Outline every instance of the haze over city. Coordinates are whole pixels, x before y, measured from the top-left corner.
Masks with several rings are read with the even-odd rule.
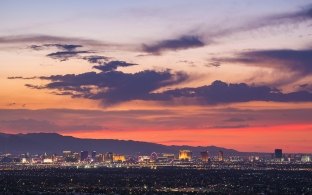
[[[285,153],[312,153],[312,5],[310,0],[233,0],[223,1],[203,0],[191,1],[187,0],[153,1],[102,1],[62,0],[46,1],[32,0],[28,1],[2,0],[0,6],[0,132],[8,134],[53,133],[81,138],[132,140],[157,143],[167,145],[216,146],[234,149],[241,152],[272,152],[277,148],[282,148]]]

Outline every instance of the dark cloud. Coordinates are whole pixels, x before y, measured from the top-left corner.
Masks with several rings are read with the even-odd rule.
[[[138,45],[114,43],[97,40],[78,37],[55,36],[47,35],[30,34],[26,35],[16,35],[0,36],[0,49],[3,48],[7,49],[10,48],[16,49],[17,48],[25,47],[25,45],[31,45],[27,48],[38,50],[44,49],[45,45],[48,47],[59,47],[58,49],[69,51],[69,49],[77,49],[81,46],[88,47],[94,49],[99,48],[104,49],[102,48],[113,50],[133,51],[137,51],[139,46]]]
[[[11,77],[7,77],[7,79],[13,79],[11,80],[16,79],[23,79],[23,77],[21,76],[13,76]]]
[[[86,56],[81,59],[83,59],[87,61],[92,64],[102,64],[106,62],[112,58],[109,57],[96,55],[92,55],[90,56]]]
[[[89,51],[57,51],[59,52],[55,52],[48,54],[47,55],[47,56],[52,58],[55,59],[62,61],[65,61],[69,59],[69,58],[78,57],[79,55],[80,54],[93,53]]]
[[[125,67],[137,65],[137,64],[125,62],[126,61],[112,61],[108,62],[105,62],[103,65],[93,66],[93,68],[103,71],[103,72],[116,70],[119,67]]]
[[[143,47],[143,51],[149,53],[155,54],[159,54],[164,51],[170,50],[173,51],[185,49],[201,47],[205,46],[205,44],[201,39],[201,38],[197,36],[193,36],[187,35],[188,36],[184,36],[174,39],[170,39],[161,41],[154,44],[144,44]]]
[[[36,79],[36,77],[29,77],[15,76],[11,76],[13,77],[8,77],[6,78],[11,80],[18,79],[22,79],[27,80]]]
[[[43,87],[31,84],[25,84],[26,87],[34,89],[43,89]]]
[[[36,50],[40,50],[52,47],[55,47],[62,50],[67,51],[72,51],[77,49],[78,48],[83,47],[82,45],[70,44],[44,44],[42,45],[31,45],[30,48]]]
[[[213,61],[204,66],[209,67],[213,67],[217,68],[221,66],[221,65],[220,61]]]
[[[80,51],[76,49],[79,48],[83,47],[82,45],[72,44],[53,44],[49,43],[51,44],[35,45],[31,45],[30,48],[36,50],[40,50],[50,48],[56,48],[60,50],[52,53],[47,54],[48,57],[62,61],[65,61],[69,59],[70,58],[77,57],[81,54],[92,53],[94,52],[83,50],[85,51]]]
[[[135,73],[125,73],[117,71],[99,72],[101,73],[89,72],[77,75],[73,74],[61,75],[57,75],[46,77],[38,77],[41,79],[52,81],[48,84],[43,86],[27,85],[25,86],[36,89],[42,89],[44,88],[54,90],[60,95],[70,95],[73,97],[102,100],[104,104],[110,104],[133,100],[152,99],[151,94],[154,91],[161,88],[180,83],[187,80],[188,76],[182,72],[173,73],[168,70],[160,72],[152,70],[147,70]]]
[[[168,100],[176,98],[192,98],[198,101],[196,103],[207,104],[219,104],[240,102],[259,101],[289,102],[312,102],[312,93],[305,91],[301,91],[289,93],[282,93],[281,91],[265,86],[250,86],[244,83],[236,84],[228,84],[224,82],[220,81],[214,81],[211,85],[194,88],[185,88],[165,91],[165,92],[157,94],[155,97],[160,97]]]
[[[13,120],[4,120],[0,121],[0,130],[4,131],[13,130],[19,132],[50,132],[67,131],[71,131],[90,130],[101,130],[106,129],[100,126],[94,125],[71,125],[67,126],[59,125],[56,124],[46,120],[26,119],[17,119]]]
[[[171,73],[169,70],[161,72],[150,70],[143,71],[135,73],[126,73],[115,71],[111,68],[103,69],[98,68],[103,71],[99,73],[93,72],[89,72],[77,75],[73,74],[61,75],[57,75],[46,77],[38,77],[41,79],[52,81],[44,86],[27,85],[29,87],[39,89],[50,89],[59,95],[70,95],[73,97],[85,98],[89,99],[102,100],[104,104],[111,104],[134,100],[152,100],[166,102],[171,102],[177,99],[185,99],[192,100],[192,104],[223,104],[239,102],[260,101],[291,102],[312,102],[312,94],[306,91],[300,91],[289,93],[283,93],[277,89],[266,86],[250,86],[244,83],[236,84],[230,84],[220,81],[216,81],[209,85],[192,88],[183,88],[159,92],[155,92],[156,90],[186,81],[189,77],[186,73],[182,72]],[[268,55],[279,59],[284,57],[284,54],[277,53]],[[116,68],[115,62],[111,65]],[[287,57],[292,59],[291,55]]]
[[[299,73],[300,76],[307,75],[312,73],[312,49],[301,50],[297,50],[281,49],[279,50],[259,50],[243,52],[232,58],[219,58],[220,62],[241,63],[249,65],[266,67],[273,68],[281,70]]]
[[[312,91],[312,84],[310,83],[303,83],[305,84],[301,84],[298,86],[301,90],[305,90]]]
[[[80,38],[68,37],[59,36],[41,35],[31,34],[33,35],[23,35],[5,36],[1,36],[0,39],[0,43],[5,44],[18,44],[22,43],[26,44],[37,44],[35,43],[43,44],[47,44],[54,43],[58,44],[69,43],[74,43],[78,45],[100,46],[107,46],[107,47],[111,46],[115,46],[117,45],[102,42],[97,40]],[[33,45],[33,49],[34,49],[38,46],[40,47],[40,45]]]

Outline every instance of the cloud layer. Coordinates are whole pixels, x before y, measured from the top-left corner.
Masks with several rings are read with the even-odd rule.
[[[299,50],[281,49],[277,49],[275,50],[257,50],[244,52],[240,53],[237,57],[224,59],[220,59],[221,61],[232,62],[237,62],[247,64],[274,68],[285,69],[290,71],[297,72],[303,75],[312,74],[312,50],[310,49]]]
[[[54,90],[57,95],[70,95],[73,97],[102,100],[104,104],[110,104],[133,100],[152,99],[151,94],[154,91],[158,89],[180,83],[185,81],[189,78],[184,72],[177,72],[173,73],[168,70],[162,71],[147,70],[135,73],[125,73],[118,71],[113,71],[109,65],[111,71],[107,71],[98,73],[94,72],[89,72],[77,75],[73,74],[61,75],[57,75],[45,77],[39,77],[40,79],[52,81],[48,84],[43,86],[26,85],[29,87],[37,89],[47,89]]]
[[[172,90],[165,90],[161,92],[155,92],[160,89],[187,81],[189,77],[186,73],[180,72],[170,72],[169,70],[161,72],[151,70],[147,70],[135,73],[125,73],[109,69],[108,71],[98,73],[94,72],[89,72],[81,74],[56,75],[47,77],[40,77],[38,78],[51,81],[47,85],[41,86],[25,85],[35,89],[48,89],[53,90],[55,94],[89,99],[100,100],[106,105],[135,100],[150,100],[166,102],[173,102],[178,99],[183,99],[190,100],[191,104],[225,104],[238,102],[261,101],[286,102],[312,102],[312,93],[305,91],[299,91],[288,93],[283,93],[277,89],[266,86],[251,86],[244,83],[234,84],[230,84],[220,81],[216,81],[209,85],[191,88],[180,88]]]
[[[158,95],[166,97],[166,99],[181,98],[195,98],[199,103],[208,104],[219,104],[240,102],[259,101],[287,102],[312,102],[312,93],[307,92],[303,91],[288,93],[283,93],[276,89],[271,88],[267,86],[250,86],[244,83],[234,84],[228,84],[224,82],[220,81],[215,81],[210,85],[194,88],[185,88],[173,90],[166,91]]]
[[[0,122],[0,131],[5,131],[22,132],[26,133],[27,132],[60,132],[58,131],[67,132],[75,132],[83,130],[90,130],[88,131],[97,130],[101,130],[105,129],[104,127],[97,125],[77,125],[73,124],[69,125],[58,125],[54,123],[47,120],[40,120],[28,118],[18,118],[20,119],[2,120]]]

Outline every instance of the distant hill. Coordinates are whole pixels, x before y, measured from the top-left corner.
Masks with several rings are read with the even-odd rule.
[[[123,154],[137,154],[148,155],[153,152],[162,153],[172,153],[177,154],[180,149],[189,149],[196,155],[203,151],[208,151],[212,155],[216,155],[221,149],[225,155],[233,155],[241,153],[233,149],[229,149],[213,146],[200,146],[196,147],[192,146],[169,146],[160,144],[128,140],[100,139],[85,139],[77,138],[69,136],[63,136],[59,134],[53,133],[40,133],[18,134],[6,134],[0,133],[0,152],[20,153],[24,153],[29,152],[35,154],[40,154],[46,152],[51,154],[52,153],[61,154],[63,150],[68,150],[80,152],[82,150],[94,151],[101,152],[111,152]]]

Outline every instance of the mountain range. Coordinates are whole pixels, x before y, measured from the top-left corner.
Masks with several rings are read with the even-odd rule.
[[[177,154],[182,149],[187,149],[192,151],[194,155],[196,155],[203,151],[208,151],[212,155],[217,155],[220,150],[226,155],[236,155],[241,153],[236,150],[213,146],[192,146],[182,145],[184,146],[171,145],[171,146],[154,143],[137,141],[127,140],[103,139],[85,139],[69,136],[65,136],[55,133],[39,133],[17,134],[8,134],[0,133],[0,152],[7,152],[15,154],[19,154],[29,152],[33,154],[40,154],[44,153],[57,154],[61,154],[63,150],[68,150],[78,152],[82,151],[82,150],[102,152],[111,152],[131,155],[135,154],[148,155],[153,152],[162,153],[172,153]]]

